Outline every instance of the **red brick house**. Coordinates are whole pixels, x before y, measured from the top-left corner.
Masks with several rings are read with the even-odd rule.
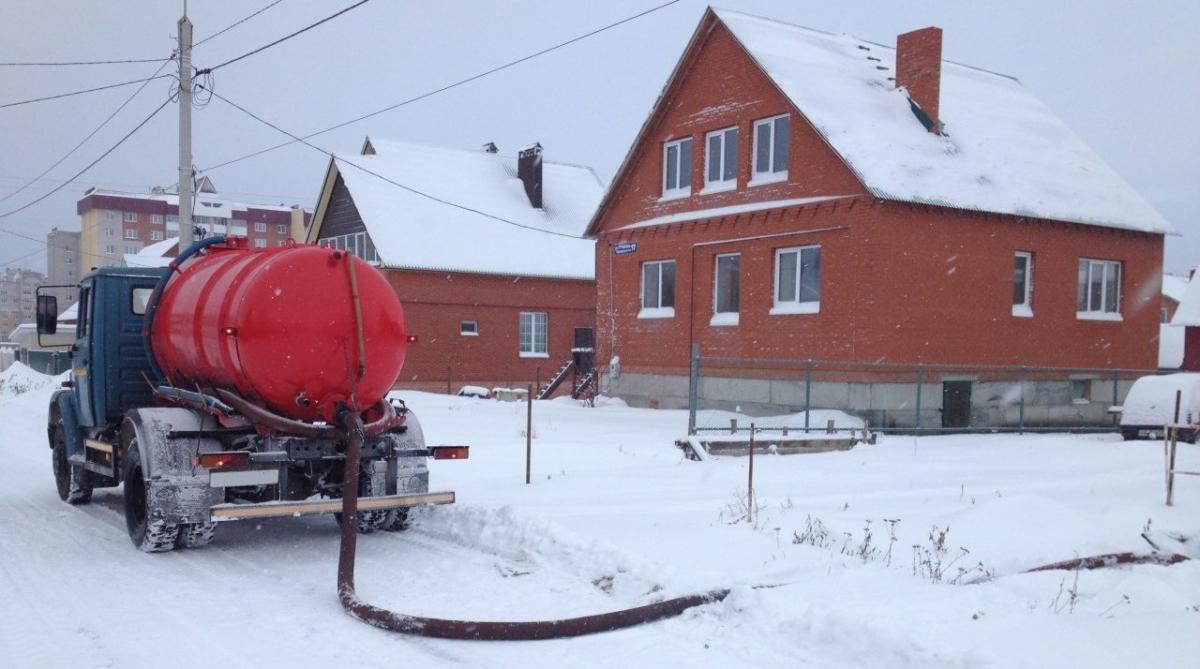
[[[894,48],[733,12],[709,9],[694,34],[587,229],[596,240],[598,360],[619,359],[619,376],[604,380],[606,390],[640,404],[686,406],[689,350],[696,343],[706,357],[1148,369],[1156,366],[1163,239],[1173,228],[1049,110],[1011,77],[941,60],[941,29],[927,28],[900,36]],[[754,374],[729,370],[727,382],[700,389],[714,402],[766,411],[795,405],[794,390],[775,386],[767,369]],[[888,399],[861,377],[829,407],[862,412],[887,408]],[[1110,393],[1097,382],[1095,406],[1071,410],[1101,418]],[[978,377],[973,405],[996,398]],[[926,420],[936,423],[939,393],[930,392]]]
[[[343,248],[381,267],[404,305],[409,333],[417,337],[398,383],[400,387],[455,393],[464,385],[518,387],[546,381],[571,359],[577,335],[590,342],[594,318],[594,242],[580,237],[604,189],[590,168],[542,160],[542,148],[535,144],[514,157],[500,155],[491,143],[478,152],[367,138],[360,155],[336,155],[329,164],[307,241]]]

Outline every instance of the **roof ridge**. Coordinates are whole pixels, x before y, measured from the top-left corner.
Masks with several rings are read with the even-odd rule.
[[[373,146],[378,142],[411,146],[460,153],[482,157],[503,158],[517,160],[518,156],[513,154],[497,153],[489,153],[484,151],[453,146],[434,144],[418,141],[393,139],[386,137],[369,137],[372,141]],[[563,161],[546,159],[543,153],[543,165],[549,164],[577,168],[594,172],[594,168],[582,164]],[[347,152],[334,152],[334,154],[345,159]],[[369,157],[355,152],[355,157]]]

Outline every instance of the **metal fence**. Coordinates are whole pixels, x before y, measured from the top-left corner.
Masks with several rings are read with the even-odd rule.
[[[801,432],[854,431],[868,425],[873,431],[915,433],[1079,431],[1111,431],[1118,425],[1118,407],[1136,379],[1159,371],[1147,369],[930,364],[900,364],[883,362],[701,356],[698,347],[693,348],[688,387],[689,434],[720,433],[747,427],[752,418],[760,431]]]

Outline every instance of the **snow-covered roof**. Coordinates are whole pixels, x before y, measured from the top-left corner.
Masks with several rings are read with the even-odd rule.
[[[166,267],[173,261],[174,257],[165,255],[177,246],[179,240],[178,237],[173,237],[147,245],[135,254],[124,254],[125,266],[146,268],[161,267]]]
[[[1178,303],[1182,300],[1189,281],[1186,277],[1169,274],[1164,273],[1162,281],[1162,295]]]
[[[888,79],[895,74],[895,49],[843,35],[835,35],[728,10],[712,10],[757,63],[876,197],[888,199],[1174,235],[1175,229],[1047,107],[1013,78],[950,62],[942,64],[939,114],[947,135],[930,134],[912,112],[905,92]]]
[[[1188,282],[1187,287],[1171,321],[1171,326],[1200,326],[1200,281],[1195,276]]]
[[[233,216],[233,212],[254,210],[284,212],[291,212],[295,207],[284,205],[273,205],[249,203],[227,200],[216,194],[197,192],[195,198],[196,209],[195,214],[222,218],[228,218]],[[93,188],[87,191],[84,197],[90,196],[117,197],[122,198],[163,202],[169,205],[178,206],[179,196],[174,193],[136,193],[111,189]]]
[[[603,186],[589,167],[543,161],[543,209],[533,209],[517,174],[517,158],[498,154],[371,139],[374,155],[336,154],[330,174],[341,174],[384,267],[586,279],[594,278],[594,241],[580,238],[603,194]],[[314,224],[309,239],[316,239],[319,231]]]

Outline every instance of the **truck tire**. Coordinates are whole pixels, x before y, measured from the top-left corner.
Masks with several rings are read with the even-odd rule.
[[[181,526],[179,531],[178,542],[178,546],[184,548],[201,548],[207,546],[213,539],[215,535],[216,523],[189,523]]]
[[[92,494],[92,486],[89,472],[80,467],[73,466],[68,462],[63,427],[60,419],[52,428],[52,464],[58,495],[61,500],[73,505],[85,504],[90,501]]]
[[[134,545],[144,552],[164,552],[172,550],[176,547],[179,536],[179,525],[155,518],[153,500],[147,493],[149,487],[144,475],[136,438],[130,442],[126,452],[123,470],[124,506],[125,517],[130,538]]]
[[[408,522],[409,508],[400,508],[387,511],[383,522],[381,528],[386,531],[394,532],[407,530],[409,526]]]

